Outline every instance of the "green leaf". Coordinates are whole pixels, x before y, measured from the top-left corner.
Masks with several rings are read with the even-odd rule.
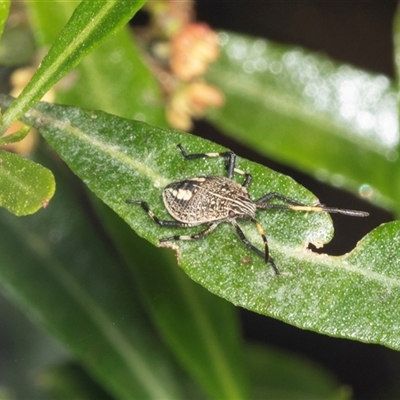
[[[0,386],[0,400],[15,400],[15,398],[11,392],[11,391],[4,387]]]
[[[82,108],[99,109],[120,116],[144,121],[159,126],[166,126],[163,104],[159,84],[141,59],[140,54],[133,41],[130,32],[126,29],[122,29],[116,34],[110,37],[97,49],[82,61],[76,70],[78,78],[70,90],[57,90],[57,101],[66,104],[73,104]],[[104,63],[105,59],[115,60],[111,66]]]
[[[114,399],[91,379],[91,378],[81,366],[70,362],[48,368],[45,372],[41,373],[39,380],[41,389],[51,394],[51,399],[56,400],[72,399],[79,400],[110,400]]]
[[[58,36],[79,4],[78,2],[66,2],[55,0],[47,3],[37,2],[29,2],[26,4],[27,12],[29,17],[33,32],[39,45],[43,47],[49,47],[56,41]]]
[[[344,386],[340,387],[338,383],[321,365],[316,365],[304,358],[269,347],[257,345],[251,345],[247,347],[247,363],[252,381],[252,389],[253,387],[252,399],[297,400],[324,400],[343,400],[350,399],[350,388]]]
[[[175,242],[171,245],[178,251],[178,259],[188,275],[211,291],[238,305],[265,315],[270,315],[300,327],[336,336],[383,344],[396,349],[400,349],[399,318],[397,308],[399,300],[399,242],[397,234],[400,222],[382,226],[367,236],[354,252],[342,257],[333,257],[316,254],[307,249],[309,242],[319,246],[329,240],[332,234],[332,225],[328,216],[323,213],[271,212],[259,212],[257,217],[268,233],[271,252],[283,276],[276,276],[268,265],[245,248],[229,224],[223,224],[211,235],[200,241]],[[144,123],[117,118],[101,112],[88,111],[42,103],[26,115],[23,120],[39,129],[46,139],[62,156],[93,192],[125,219],[141,235],[156,245],[159,239],[180,232],[175,229],[162,229],[150,220],[139,206],[125,204],[125,198],[147,200],[158,217],[169,219],[161,200],[161,190],[169,182],[191,176],[217,174],[223,171],[223,163],[200,160],[186,162],[175,146],[181,142],[189,152],[220,151],[220,147],[191,135],[150,126]],[[238,168],[250,172],[255,180],[249,191],[254,199],[268,192],[278,192],[307,204],[314,204],[318,201],[306,190],[287,177],[240,158]],[[241,225],[250,241],[261,247],[262,243],[253,224],[242,220]]]
[[[0,254],[0,282],[3,290],[22,308],[24,312],[50,331],[83,366],[94,379],[116,398],[125,399],[153,399],[158,398],[173,399],[182,398],[176,380],[174,367],[165,351],[162,343],[155,338],[153,330],[144,317],[134,289],[134,283],[126,268],[107,245],[97,226],[91,226],[88,212],[78,207],[72,189],[76,189],[76,181],[65,180],[65,171],[60,172],[54,162],[50,164],[58,179],[58,189],[54,199],[46,211],[27,218],[16,218],[5,212],[0,212],[2,250]]]
[[[124,27],[115,34],[107,38],[104,43],[85,58],[77,67],[71,76],[71,84],[57,89],[56,94],[57,102],[93,109],[98,109],[124,117],[138,119],[159,126],[165,125],[164,109],[160,106],[162,97],[158,83],[142,60],[141,55],[132,39],[131,31]],[[45,46],[51,44],[58,32],[54,32],[56,20],[59,27],[65,24],[74,7],[74,3],[61,1],[55,1],[50,4],[39,2],[28,2],[28,6],[36,32]]]
[[[207,78],[223,91],[226,97],[226,107],[214,110],[210,117],[227,135],[261,153],[309,173],[336,186],[341,186],[388,208],[394,208],[398,202],[395,189],[397,157],[397,147],[399,139],[398,127],[397,96],[388,77],[371,73],[346,65],[341,65],[324,56],[296,47],[279,45],[267,40],[232,33],[220,32],[222,54],[218,61],[211,66]]]
[[[32,161],[6,151],[0,151],[0,185],[2,189],[0,193],[0,205],[12,213],[18,216],[33,214],[41,208],[47,206],[55,191],[55,181],[52,172],[46,168]]]
[[[58,81],[76,66],[86,55],[103,42],[105,38],[111,34],[127,22],[143,4],[145,0],[95,2],[86,0],[80,3],[68,23],[60,33],[57,39],[41,63],[34,76],[21,94],[3,116],[3,132],[36,102]]]
[[[0,37],[2,36],[5,24],[9,14],[10,1],[8,0],[4,0],[0,2]]]

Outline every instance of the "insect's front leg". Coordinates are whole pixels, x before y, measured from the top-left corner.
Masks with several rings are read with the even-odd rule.
[[[274,208],[274,205],[269,203],[273,200],[276,199],[280,200],[287,205],[286,208],[290,208],[290,206],[304,206],[306,205],[295,200],[276,192],[271,192],[266,194],[259,199],[254,202],[256,203],[258,208],[264,208],[263,205],[265,205],[265,208]],[[281,206],[283,205],[278,205]]]
[[[227,177],[232,180],[234,172],[246,177],[242,186],[248,187],[253,177],[250,174],[235,167],[236,161],[236,154],[231,151],[223,152],[214,152],[202,153],[188,154],[182,145],[178,143],[178,148],[180,149],[183,156],[186,160],[189,160],[203,158],[212,158],[221,157],[225,159],[225,166],[228,174]]]
[[[228,178],[232,180],[233,173],[235,168],[236,156],[232,151],[222,152],[214,152],[200,153],[188,154],[182,145],[180,144],[177,145],[181,152],[183,157],[187,160],[190,160],[204,158],[214,158],[221,157],[225,159],[225,165],[228,172]]]

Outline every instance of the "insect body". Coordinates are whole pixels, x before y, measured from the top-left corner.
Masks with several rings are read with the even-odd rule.
[[[201,225],[206,225],[206,229],[191,235],[177,235],[159,240],[163,242],[177,240],[192,240],[199,239],[210,233],[222,222],[228,222],[232,224],[242,242],[250,249],[271,265],[276,274],[280,274],[273,259],[270,255],[267,241],[262,225],[255,219],[257,209],[271,209],[339,213],[351,216],[363,217],[369,214],[365,212],[327,207],[323,205],[308,206],[275,192],[268,193],[255,201],[251,199],[247,189],[252,179],[250,174],[239,169],[235,168],[236,155],[232,152],[187,154],[182,146],[178,145],[184,158],[188,160],[203,158],[224,157],[226,162],[227,177],[219,176],[199,176],[171,183],[163,189],[163,198],[164,204],[169,213],[175,220],[161,220],[155,216],[145,201],[137,200],[126,200],[127,203],[139,204],[158,225],[173,227],[191,227]],[[250,220],[255,224],[264,244],[264,251],[260,250],[248,241],[238,223],[237,219]],[[235,172],[245,177],[242,184],[235,182],[232,178]],[[279,200],[282,204],[272,203],[273,200]]]
[[[165,188],[163,192],[163,197],[164,203],[168,211],[176,220],[197,225],[201,224],[227,220],[231,218],[239,218],[250,219],[255,217],[256,207],[249,195],[246,188],[238,184],[232,180],[221,176],[201,176],[181,181],[172,183]]]

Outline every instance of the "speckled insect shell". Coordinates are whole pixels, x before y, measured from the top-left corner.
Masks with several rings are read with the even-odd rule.
[[[172,217],[179,221],[193,225],[208,223],[239,218],[245,219],[255,217],[256,207],[253,201],[251,200],[246,188],[228,178],[220,176],[200,176],[169,184],[163,191],[163,199],[165,206]]]

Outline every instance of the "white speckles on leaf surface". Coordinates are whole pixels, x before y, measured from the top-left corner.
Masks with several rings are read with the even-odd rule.
[[[400,268],[398,232],[400,228],[398,223],[387,224],[374,231],[360,242],[356,250],[344,256],[336,257],[315,254],[307,249],[308,243],[323,243],[333,235],[330,217],[324,213],[306,213],[270,210],[257,210],[257,218],[264,229],[270,245],[270,251],[281,273],[278,277],[264,261],[245,248],[232,227],[227,223],[222,224],[204,239],[161,244],[177,249],[182,267],[191,278],[233,303],[260,313],[273,316],[300,327],[338,336],[379,343],[395,348],[400,348],[398,305],[400,301]],[[217,152],[223,150],[209,142],[184,133],[159,129],[140,122],[130,121],[96,111],[97,119],[92,119],[93,112],[41,104],[26,117],[26,122],[35,125],[46,139],[61,155],[75,173],[105,202],[116,211],[142,236],[158,246],[160,238],[178,234],[186,235],[198,232],[200,228],[178,229],[160,227],[152,221],[141,208],[124,203],[128,197],[146,201],[160,218],[169,217],[163,204],[160,183],[167,183],[198,176],[223,175],[225,171],[223,163],[216,160],[184,160],[176,146],[181,142],[189,152]],[[306,204],[317,204],[315,197],[290,178],[243,159],[238,159],[238,168],[252,173],[253,181],[249,188],[249,195],[255,199],[271,191],[278,192]],[[249,240],[260,246],[260,236],[251,221],[242,221],[241,225]],[[189,193],[176,191],[176,195],[186,199]],[[112,135],[115,130],[126,134]]]

